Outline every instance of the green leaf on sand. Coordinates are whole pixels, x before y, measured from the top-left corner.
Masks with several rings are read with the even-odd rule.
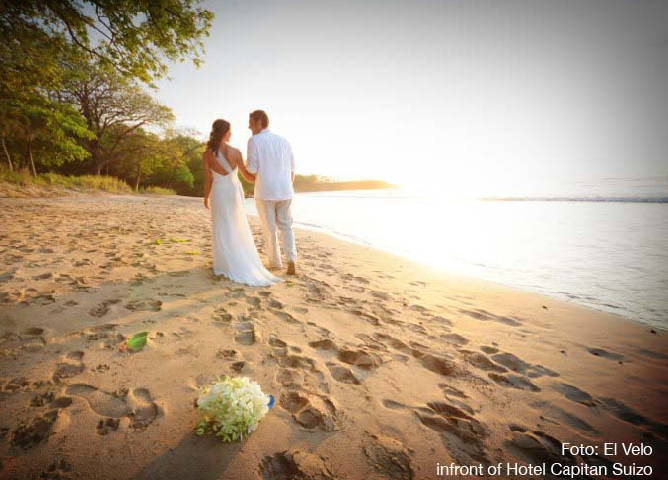
[[[154,243],[157,245],[161,245],[162,244],[162,240],[160,239],[156,239]]]
[[[183,243],[188,241],[189,240],[185,239],[169,238],[170,242],[175,243]]]
[[[135,351],[140,351],[146,346],[147,340],[147,336],[148,332],[140,332],[127,340],[127,345],[128,349]]]
[[[290,282],[291,281],[287,281],[285,282],[287,287],[294,287],[294,283]]]

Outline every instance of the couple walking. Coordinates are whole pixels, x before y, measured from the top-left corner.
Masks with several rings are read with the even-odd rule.
[[[264,111],[256,110],[249,115],[249,129],[254,133],[248,143],[246,166],[240,151],[228,144],[231,134],[230,122],[220,119],[214,121],[203,159],[205,175],[205,187],[204,206],[211,209],[213,228],[213,269],[215,275],[223,275],[233,281],[253,286],[267,286],[281,280],[266,269],[259,258],[244,208],[245,200],[242,186],[238,176],[239,172],[248,181],[255,184],[255,202],[264,232],[270,269],[282,269],[281,253],[277,237],[278,228],[287,259],[287,274],[294,275],[297,256],[290,209],[292,200],[295,165],[291,146],[286,140],[270,131],[268,117]]]

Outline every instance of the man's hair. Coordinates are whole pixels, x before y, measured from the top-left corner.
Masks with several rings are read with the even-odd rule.
[[[267,114],[262,110],[256,110],[250,113],[250,118],[255,122],[259,119],[261,122],[263,128],[267,128],[269,125],[269,120]]]

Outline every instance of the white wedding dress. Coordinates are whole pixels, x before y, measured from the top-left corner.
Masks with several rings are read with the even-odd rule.
[[[213,230],[213,269],[215,275],[223,275],[235,282],[253,286],[267,286],[282,280],[270,273],[263,265],[257,252],[244,207],[245,201],[243,189],[237,173],[237,166],[233,170],[224,156],[220,152],[216,152],[215,157],[221,166],[228,174],[222,175],[212,171],[213,180],[210,196]]]

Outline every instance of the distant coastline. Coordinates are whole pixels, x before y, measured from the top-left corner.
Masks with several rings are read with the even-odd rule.
[[[295,191],[299,193],[305,192],[324,191],[358,190],[370,190],[392,188],[397,186],[378,180],[340,181],[342,182],[328,181],[320,181],[313,183],[300,183],[296,178],[295,185]]]
[[[294,188],[295,192],[300,193],[330,191],[361,190],[372,190],[392,188],[396,188],[398,186],[379,180],[364,180],[342,181],[336,181],[324,176],[316,175],[303,175],[295,174]],[[254,186],[243,179],[241,179],[244,189],[246,197],[249,198],[253,196]]]

